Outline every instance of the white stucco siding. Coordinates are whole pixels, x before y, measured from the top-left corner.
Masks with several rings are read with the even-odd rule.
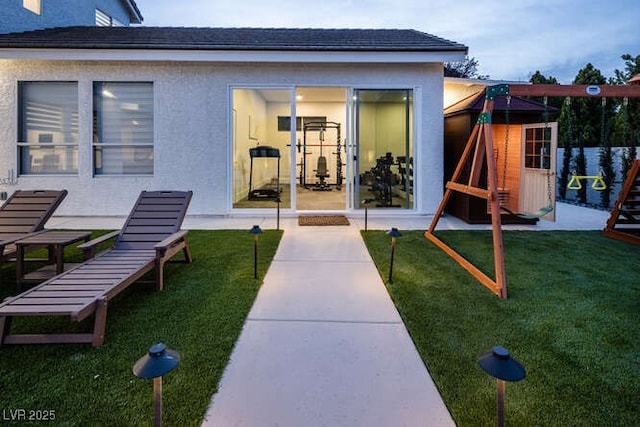
[[[443,135],[442,98],[442,69],[440,64],[427,65],[405,64],[260,64],[149,62],[40,61],[0,60],[0,177],[4,177],[9,169],[17,170],[17,81],[77,81],[79,97],[79,170],[77,176],[20,176],[16,186],[1,185],[0,190],[10,192],[19,189],[50,188],[66,188],[70,193],[56,214],[63,215],[120,215],[128,213],[140,190],[174,189],[195,191],[188,214],[204,215],[229,213],[230,171],[229,88],[233,86],[269,87],[314,86],[338,86],[362,88],[415,88],[420,97],[416,111],[416,121],[420,123],[416,143],[416,162],[423,165],[416,173],[416,191],[420,193],[418,211],[424,213],[434,212],[442,194],[442,145]],[[94,81],[148,81],[154,83],[154,176],[93,176],[92,153],[92,85]]]
[[[418,174],[415,178],[418,187],[416,190],[421,196],[418,200],[417,212],[430,214],[435,213],[442,199],[443,194],[444,134],[443,103],[442,91],[443,85],[443,70],[441,66],[433,66],[437,71],[431,70],[430,76],[421,88],[422,102],[416,111],[416,117],[421,117],[422,125],[418,127],[418,140],[417,149],[419,157],[416,164],[422,166],[414,172]],[[418,110],[421,106],[422,111]]]

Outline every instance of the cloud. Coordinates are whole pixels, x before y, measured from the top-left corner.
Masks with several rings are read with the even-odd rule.
[[[512,80],[525,79],[538,69],[546,75],[553,75],[564,83],[569,83],[581,68],[591,61],[606,76],[612,75],[614,69],[624,67],[620,57],[623,53],[640,54],[640,26],[638,22],[640,4],[639,0],[584,0],[576,3],[563,0],[519,0],[515,1],[495,0],[385,0],[326,0],[322,1],[302,0],[239,0],[222,2],[206,0],[187,0],[180,2],[168,0],[137,0],[147,25],[154,26],[275,27],[314,28],[411,28],[465,44],[470,47],[470,55],[479,61],[481,74],[489,74],[492,78]]]

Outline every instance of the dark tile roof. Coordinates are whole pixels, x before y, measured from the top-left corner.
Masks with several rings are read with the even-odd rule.
[[[445,109],[444,112],[445,117],[453,116],[470,112],[478,113],[482,111],[484,106],[485,97],[484,90],[461,100]],[[509,110],[514,113],[545,112],[545,106],[538,102],[528,99],[516,96],[511,97]],[[506,111],[507,107],[506,97],[499,96],[495,100],[493,111]],[[548,106],[546,111],[556,111],[556,108]]]
[[[0,48],[83,48],[106,49],[175,49],[208,50],[347,51],[406,52],[467,52],[467,46],[415,30],[403,29],[300,29],[268,28],[193,28],[171,27],[68,27],[0,35]]]

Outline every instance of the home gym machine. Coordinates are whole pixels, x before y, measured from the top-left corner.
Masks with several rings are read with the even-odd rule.
[[[248,200],[276,200],[280,195],[281,190],[280,185],[280,151],[276,148],[268,146],[259,146],[249,149],[250,159],[250,176],[249,185]],[[273,158],[277,159],[277,174],[275,188],[267,188],[253,189],[253,176],[254,158]]]
[[[361,179],[362,184],[369,186],[369,191],[375,194],[374,200],[377,202],[376,207],[400,207],[400,204],[393,204],[393,197],[396,196],[409,200],[413,185],[413,158],[409,158],[407,163],[407,156],[398,156],[395,160],[391,152],[387,152],[385,156],[382,156],[376,160],[376,165],[366,172],[362,174]],[[404,195],[399,195],[394,193],[394,186],[396,190],[404,192]],[[391,167],[396,167],[400,176],[393,171]]]
[[[303,130],[303,140],[302,144],[298,143],[298,152],[302,154],[302,159],[299,165],[301,167],[299,180],[302,187],[316,191],[331,191],[333,185],[337,190],[341,190],[343,179],[343,173],[342,152],[343,146],[341,142],[341,127],[340,123],[326,121],[328,122],[312,122],[304,123]],[[308,151],[306,147],[319,147],[319,154],[316,161],[315,176],[318,179],[316,183],[312,184],[307,183],[307,157],[313,153]],[[330,175],[324,150],[327,146],[335,146],[337,151],[332,153],[336,156],[336,175],[335,183],[328,183],[327,179]],[[329,144],[325,143],[326,139],[326,134],[328,129],[335,129],[336,133],[336,142]],[[310,143],[311,137],[309,132],[318,132],[318,144]]]

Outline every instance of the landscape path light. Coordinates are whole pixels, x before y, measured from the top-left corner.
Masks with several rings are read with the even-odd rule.
[[[280,231],[280,206],[282,201],[280,196],[277,196],[274,201],[275,201],[277,205],[276,220],[276,230]]]
[[[133,367],[133,372],[136,377],[143,379],[153,379],[154,407],[154,426],[162,426],[162,377],[177,367],[180,362],[180,357],[176,351],[167,349],[164,343],[156,343],[150,347],[148,353],[138,360]]]
[[[386,233],[391,237],[391,250],[390,257],[389,278],[389,282],[392,283],[392,275],[393,269],[394,257],[396,242],[397,238],[402,236],[398,229],[394,227]]]
[[[526,375],[525,369],[516,359],[512,358],[508,350],[501,346],[495,346],[493,349],[482,354],[478,359],[478,365],[488,374],[497,379],[497,392],[496,396],[497,406],[497,427],[503,427],[505,424],[505,381],[513,382],[522,380]]]
[[[364,222],[364,231],[367,231],[368,227],[368,207],[371,202],[375,200],[374,199],[368,198],[363,200],[362,201],[362,205],[363,203],[365,209]]]
[[[249,233],[253,234],[254,238],[254,278],[257,278],[258,276],[257,272],[258,268],[257,269],[258,261],[258,239],[259,235],[263,233],[262,229],[257,225],[254,225],[249,232]]]

